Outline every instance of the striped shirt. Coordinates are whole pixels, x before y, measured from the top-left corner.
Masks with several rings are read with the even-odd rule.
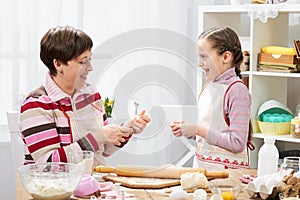
[[[47,73],[45,83],[40,87],[31,92],[22,103],[20,118],[20,128],[24,143],[26,148],[25,153],[25,164],[37,162],[67,162],[68,158],[67,157],[68,152],[73,151],[90,150],[95,152],[100,150],[103,156],[108,156],[118,149],[114,145],[105,143],[101,144],[97,143],[95,139],[91,133],[86,133],[85,136],[80,138],[74,142],[72,140],[72,131],[70,127],[70,119],[72,119],[76,113],[84,114],[85,117],[91,115],[94,117],[103,117],[103,121],[107,124],[106,115],[102,112],[101,97],[99,93],[91,85],[87,85],[84,89],[86,91],[90,91],[88,93],[80,92],[73,99],[59,88],[52,79],[49,73]],[[76,107],[76,112],[74,115],[74,110]]]
[[[225,133],[216,132],[215,130],[209,129],[206,138],[208,144],[213,144],[228,150],[232,152],[238,153],[243,151],[246,147],[247,141],[248,140],[249,126],[251,107],[251,96],[246,86],[242,83],[237,83],[232,85],[225,97],[224,106],[224,112],[227,119],[225,120],[229,121],[229,130]],[[229,85],[234,82],[240,80],[236,75],[235,68],[231,68],[217,77],[215,81],[222,84]],[[216,137],[218,139],[216,142]]]

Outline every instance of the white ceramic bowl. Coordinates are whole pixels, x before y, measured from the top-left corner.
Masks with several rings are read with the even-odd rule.
[[[43,164],[33,164],[21,166],[18,170],[21,182],[27,191],[34,199],[39,200],[62,200],[69,199],[79,182],[81,178],[84,169],[72,163],[47,163]]]
[[[242,188],[241,186],[237,184],[233,185],[220,183],[210,183],[209,187],[212,193],[215,194],[219,195],[222,199],[228,199],[232,200],[237,198]]]

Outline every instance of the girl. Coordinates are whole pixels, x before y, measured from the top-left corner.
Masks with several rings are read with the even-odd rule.
[[[242,81],[239,68],[243,58],[240,41],[236,33],[231,29],[227,27],[216,27],[205,31],[200,35],[197,42],[198,48],[199,66],[203,71],[208,82],[201,91],[198,98],[198,124],[193,124],[186,122],[174,122],[170,124],[173,134],[176,136],[196,137],[196,150],[193,167],[211,169],[220,169],[228,167],[232,168],[245,167],[249,167],[247,151],[247,145],[249,129],[251,98],[249,91]]]

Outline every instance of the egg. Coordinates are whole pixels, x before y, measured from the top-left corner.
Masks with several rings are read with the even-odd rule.
[[[198,189],[194,191],[193,196],[194,200],[206,200],[207,198],[207,192],[203,189]]]
[[[218,194],[213,194],[210,199],[211,200],[223,200],[221,196]]]
[[[271,176],[265,181],[265,185],[268,190],[273,190],[273,188],[279,186],[280,184],[280,182],[278,183],[275,178],[275,176]]]
[[[233,193],[229,191],[224,191],[221,196],[222,196],[222,199],[225,200],[234,200],[235,198]]]
[[[182,190],[175,190],[171,192],[169,196],[170,199],[173,200],[187,200],[188,198],[188,193],[186,191]]]
[[[264,181],[263,177],[258,177],[253,180],[253,185],[255,189],[258,189],[264,182]]]

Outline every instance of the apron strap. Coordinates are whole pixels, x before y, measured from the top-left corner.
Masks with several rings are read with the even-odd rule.
[[[73,138],[71,124],[69,116],[68,116],[60,103],[58,101],[58,104],[61,110],[67,119],[70,133],[71,139],[71,143],[73,143]]]
[[[223,113],[224,119],[227,125],[230,126],[230,124],[229,120],[226,116],[225,109],[224,110],[225,106],[224,103],[225,105],[225,100],[228,92],[231,87],[236,83],[241,82],[243,85],[244,83],[240,80],[236,80],[238,81],[234,81],[234,82],[230,84],[225,92],[223,99]]]
[[[230,84],[225,93],[224,96],[223,104],[225,104],[225,99],[229,90],[234,84],[239,82],[243,84],[244,84],[244,82],[240,80],[237,80]],[[227,119],[226,115],[224,107],[225,109],[225,105],[223,105],[223,113],[224,119],[227,125],[230,126],[230,122],[228,118]],[[247,142],[247,146],[251,151],[255,150],[255,147],[252,142],[248,140]]]

